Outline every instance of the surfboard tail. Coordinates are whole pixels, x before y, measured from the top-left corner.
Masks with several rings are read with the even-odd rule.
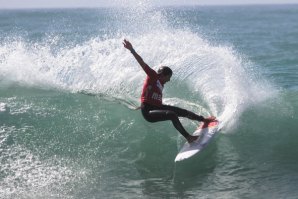
[[[219,122],[217,121],[212,121],[214,122],[205,123],[201,124],[197,130],[192,134],[195,135],[200,135],[198,141],[193,142],[190,144],[186,142],[180,150],[175,159],[175,162],[181,161],[189,158],[193,156],[201,151],[206,147],[207,147],[210,142],[215,135],[219,130],[218,128],[219,124]]]

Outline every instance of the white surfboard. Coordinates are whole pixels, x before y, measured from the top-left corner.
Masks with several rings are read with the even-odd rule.
[[[219,122],[217,121],[212,121],[214,122],[206,123],[202,123],[198,128],[193,134],[193,135],[200,136],[197,140],[191,143],[186,142],[181,149],[177,155],[175,159],[175,162],[184,160],[191,157],[197,153],[203,150],[209,143],[216,134],[218,132],[218,128]]]

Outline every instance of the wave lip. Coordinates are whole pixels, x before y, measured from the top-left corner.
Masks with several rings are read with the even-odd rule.
[[[176,27],[170,24],[184,24],[179,17],[174,17],[173,13],[154,8],[148,1],[137,1],[138,3],[129,3],[125,6],[128,1],[121,1],[121,5],[126,8],[121,13],[111,12],[112,17],[117,22],[112,24],[114,32],[106,36],[100,35],[91,37],[83,42],[74,40],[75,45],[64,44],[57,47],[58,43],[63,43],[63,37],[59,34],[48,37],[42,42],[31,42],[15,38],[6,40],[0,47],[0,64],[1,84],[6,85],[16,83],[22,86],[37,87],[45,89],[53,88],[74,92],[88,91],[90,93],[113,97],[124,100],[128,99],[135,104],[139,103],[139,97],[145,76],[142,70],[131,55],[122,45],[122,41],[125,37],[130,40],[137,51],[149,65],[155,69],[162,65],[169,65],[174,71],[173,81],[176,86],[168,85],[176,88],[178,92],[169,91],[165,90],[165,98],[176,97],[188,102],[182,105],[199,112],[200,110],[188,104],[202,104],[208,112],[203,114],[216,115],[221,122],[221,126],[234,126],[243,112],[249,107],[262,102],[276,94],[276,89],[264,79],[258,68],[244,58],[231,47],[212,43],[204,38],[201,34],[193,32],[187,25]],[[186,84],[189,91],[182,91]],[[102,29],[109,29],[106,24]],[[191,100],[189,96],[195,96]]]

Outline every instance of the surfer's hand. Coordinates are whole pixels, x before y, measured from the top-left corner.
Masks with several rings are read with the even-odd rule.
[[[211,116],[207,118],[204,118],[203,122],[209,123],[215,121],[216,119],[216,117],[212,116]]]
[[[128,49],[128,50],[132,50],[133,48],[132,44],[127,40],[125,38],[123,42],[124,47]]]

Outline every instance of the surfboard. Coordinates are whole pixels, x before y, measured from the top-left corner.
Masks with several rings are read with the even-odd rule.
[[[193,156],[201,151],[205,148],[207,147],[207,146],[215,135],[218,133],[218,127],[219,123],[216,119],[215,121],[208,123],[202,123],[193,134],[193,135],[197,136],[199,135],[200,136],[198,139],[191,143],[186,142],[180,150],[175,159],[175,162],[184,160],[189,158]]]

